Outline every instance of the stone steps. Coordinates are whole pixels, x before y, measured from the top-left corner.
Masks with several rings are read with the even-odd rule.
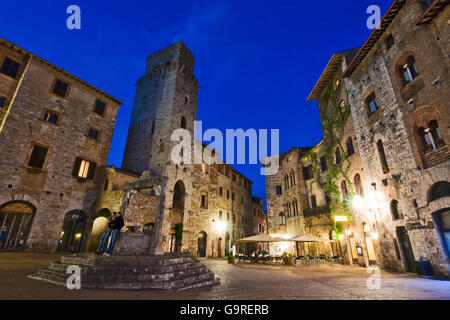
[[[29,276],[30,278],[47,281],[65,286],[67,280],[70,275],[65,272],[70,265],[78,265],[81,269],[81,288],[88,288],[117,289],[152,289],[181,290],[219,284],[219,279],[216,279],[214,273],[192,256],[155,257],[145,256],[114,256],[110,257],[98,256],[91,254],[75,254],[71,256],[64,256],[59,261],[50,263],[49,267],[40,269],[37,274]]]

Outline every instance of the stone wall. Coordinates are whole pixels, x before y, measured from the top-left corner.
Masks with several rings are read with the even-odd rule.
[[[22,63],[15,81],[11,81],[4,74],[0,75],[0,95],[7,94],[9,104],[9,111],[0,132],[0,151],[3,156],[0,159],[0,206],[10,201],[24,201],[36,209],[26,244],[26,250],[53,252],[57,250],[65,214],[73,210],[82,210],[87,216],[87,229],[89,229],[95,215],[94,206],[100,187],[100,171],[105,167],[113,133],[119,102],[113,98],[53,65],[31,54],[21,55],[18,48],[8,43],[9,50],[2,43],[0,53],[0,64],[5,56]],[[71,175],[76,156],[97,163],[94,179],[80,179]],[[34,144],[48,148],[44,163],[41,169],[31,168],[28,164]],[[56,78],[69,83],[69,89],[65,99],[51,93]],[[100,116],[93,112],[94,104],[97,98],[106,103],[105,115]],[[44,121],[43,116],[46,109],[58,114],[58,121],[54,123]],[[88,138],[87,129],[92,126],[99,131],[98,139]],[[88,235],[86,231],[82,235],[83,248],[88,240]],[[15,98],[10,95],[17,86]]]

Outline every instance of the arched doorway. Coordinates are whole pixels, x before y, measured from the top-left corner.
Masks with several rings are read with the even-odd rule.
[[[444,259],[450,260],[450,208],[446,208],[438,211],[432,214],[433,219],[437,227],[438,235],[439,240],[442,248],[442,251],[444,255]]]
[[[202,231],[202,232],[199,233],[198,239],[197,256],[200,257],[206,257],[207,235],[206,233]]]
[[[100,240],[102,236],[108,228],[109,219],[108,221],[108,219],[111,215],[111,211],[105,208],[100,210],[97,213],[96,218],[93,223],[90,241],[88,251],[91,252],[97,251],[100,241]]]
[[[225,241],[225,256],[228,256],[230,253],[230,237],[229,232],[226,232]]]
[[[0,206],[0,248],[7,250],[24,250],[26,242],[30,230],[33,217],[37,209],[30,203],[23,201],[11,201]]]
[[[87,215],[83,211],[79,210],[73,210],[65,214],[65,216],[59,241],[58,250],[60,252],[80,252],[82,243],[84,237]]]
[[[183,224],[185,203],[186,193],[184,183],[180,180],[174,185],[174,191],[172,208],[171,217],[171,231],[170,248],[170,252],[181,253],[182,244]]]

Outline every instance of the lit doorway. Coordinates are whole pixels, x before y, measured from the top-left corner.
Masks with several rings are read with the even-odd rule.
[[[176,183],[174,187],[174,191],[172,209],[170,222],[171,222],[170,248],[170,252],[175,253],[181,253],[182,247],[182,236],[184,213],[186,192],[185,191],[185,186],[181,180]]]
[[[200,257],[206,257],[206,252],[207,252],[206,248],[207,242],[207,234],[203,231],[199,233],[198,239],[197,256]]]

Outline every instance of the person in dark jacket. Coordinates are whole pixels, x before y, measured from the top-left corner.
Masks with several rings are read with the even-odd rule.
[[[111,216],[108,224],[108,228],[101,238],[100,245],[97,251],[97,254],[102,254],[106,256],[110,256],[113,254],[117,239],[120,233],[120,231],[124,225],[124,221],[121,213],[116,213]],[[108,249],[104,252],[108,244],[110,238]]]

